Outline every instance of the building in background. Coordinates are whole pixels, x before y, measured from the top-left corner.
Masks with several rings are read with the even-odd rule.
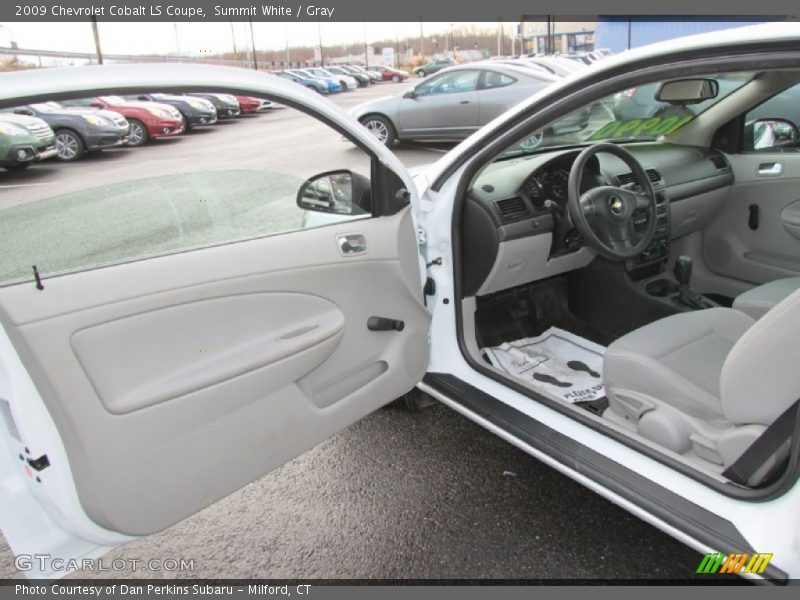
[[[562,54],[591,51],[595,49],[609,49],[616,53],[657,42],[702,33],[751,25],[770,19],[747,17],[747,20],[726,20],[715,17],[688,18],[666,21],[658,17],[600,17],[595,21],[579,21],[561,20],[556,17],[551,18],[524,16],[515,29],[519,45],[511,54],[539,53],[548,54]]]
[[[546,20],[539,18],[523,18],[517,28],[517,34],[520,39],[520,47],[514,50],[513,54],[541,53],[546,54],[582,52],[587,52],[595,49],[595,30],[597,25],[596,21],[568,21],[552,19]]]
[[[746,21],[723,20],[712,17],[699,17],[704,20],[689,19],[666,21],[661,18],[650,19],[642,17],[638,17],[634,20],[626,18],[612,18],[600,18],[596,23],[595,42],[595,48],[607,48],[616,53],[653,43],[686,36],[727,29],[746,26],[765,21],[770,19],[750,19]]]

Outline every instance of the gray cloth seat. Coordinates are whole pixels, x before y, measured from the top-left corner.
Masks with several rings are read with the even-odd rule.
[[[800,330],[800,289],[785,298],[758,320],[736,309],[714,308],[669,316],[636,330],[612,343],[607,349],[604,366],[604,380],[610,404],[609,418],[635,431],[641,436],[673,451],[723,468],[729,465],[783,412],[800,397],[800,370],[797,365]]]
[[[749,315],[755,319],[759,319],[777,304],[800,288],[800,277],[790,277],[776,280],[756,287],[741,294],[734,300],[733,307]]]

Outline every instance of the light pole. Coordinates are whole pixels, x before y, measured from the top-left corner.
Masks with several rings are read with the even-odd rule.
[[[251,40],[252,49],[253,53],[253,58],[254,70],[258,71],[258,64],[256,54],[256,49],[254,37],[252,18],[250,18],[249,21]]]
[[[365,67],[369,67],[368,51],[367,28],[366,22],[363,23],[364,35],[364,51]]]
[[[286,62],[287,66],[290,66],[290,61],[289,38],[289,26],[287,22],[286,27],[286,41],[285,54]]]
[[[318,37],[319,41],[320,61],[320,66],[324,68],[324,57],[322,40],[321,31],[321,23],[318,19]]]
[[[177,22],[173,20],[174,31],[176,46],[177,54],[179,58],[181,54],[177,24]]]
[[[423,62],[424,62],[424,42],[423,25],[422,18],[420,15],[420,56]]]
[[[98,60],[98,64],[103,64],[103,58],[100,43],[100,41],[96,16],[92,16],[91,19],[94,40],[96,52]]]
[[[234,25],[232,21],[231,20],[230,24],[232,40],[233,52],[235,61],[238,61],[238,53],[236,45],[235,36]]]

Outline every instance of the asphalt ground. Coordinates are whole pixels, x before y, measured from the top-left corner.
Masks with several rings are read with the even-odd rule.
[[[78,572],[70,577],[307,578],[371,578],[678,579],[692,577],[701,557],[696,553],[438,403],[416,414],[394,405],[380,410],[231,496],[163,532],[112,551],[107,559],[181,559],[194,561],[192,570],[177,572],[152,571]],[[0,209],[68,193],[88,187],[169,174],[179,159],[189,173],[211,169],[263,167],[264,143],[283,147],[297,126],[279,110],[173,140],[162,140],[143,148],[103,151],[75,164],[40,164],[21,174],[0,173]],[[435,160],[449,146],[437,144],[402,144],[394,150],[411,167]],[[411,84],[386,84],[331,98],[345,107],[389,93],[400,93]],[[315,143],[303,153],[304,168],[326,170],[318,158],[334,148]],[[3,544],[0,550],[0,578],[23,577],[14,567],[11,551]],[[352,150],[336,139],[345,162]]]
[[[231,496],[163,532],[110,552],[106,560],[193,559],[194,570],[179,572],[120,571],[75,573],[69,577],[235,578],[464,579],[495,578],[683,579],[693,577],[701,556],[442,405],[437,404],[415,414],[393,405],[373,414]],[[0,578],[17,576],[10,553],[4,548],[0,555]]]

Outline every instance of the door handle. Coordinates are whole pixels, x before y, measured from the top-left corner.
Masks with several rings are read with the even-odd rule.
[[[341,254],[345,256],[349,256],[351,255],[365,253],[367,249],[367,243],[364,235],[360,234],[348,234],[346,235],[340,235],[337,237],[337,241]]]
[[[759,164],[757,172],[759,176],[777,176],[782,174],[783,170],[783,162],[773,162],[771,163],[763,163]]]
[[[395,319],[373,316],[367,320],[367,326],[370,331],[392,331],[392,330],[400,332],[404,330],[404,321]]]
[[[461,99],[460,104],[468,104],[471,102],[468,100],[462,100]]]

